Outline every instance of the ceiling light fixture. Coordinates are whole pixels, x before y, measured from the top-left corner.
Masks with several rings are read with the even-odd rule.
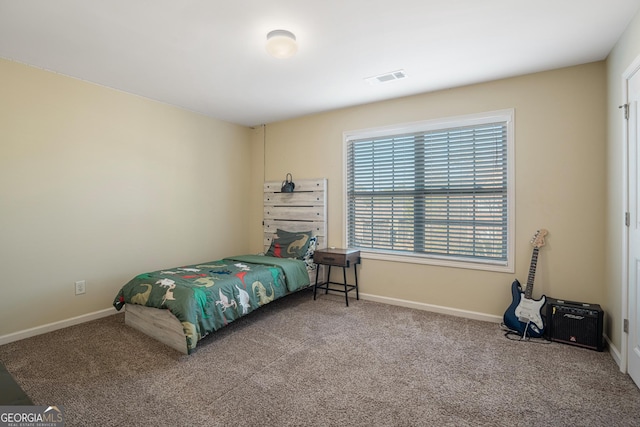
[[[291,57],[296,53],[298,48],[295,35],[289,31],[280,29],[271,31],[267,35],[266,51],[272,56],[276,58],[282,59]]]

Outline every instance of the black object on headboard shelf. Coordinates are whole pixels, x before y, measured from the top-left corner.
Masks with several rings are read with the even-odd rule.
[[[293,192],[295,188],[295,184],[293,181],[292,174],[288,172],[285,178],[285,181],[282,182],[281,191],[283,193],[291,193]]]

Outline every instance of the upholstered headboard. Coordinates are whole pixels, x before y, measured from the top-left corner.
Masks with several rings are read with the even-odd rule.
[[[264,212],[263,216],[264,230],[264,252],[269,249],[273,236],[278,228],[289,231],[312,231],[318,238],[317,248],[326,248],[327,232],[327,200],[326,196],[327,178],[307,179],[294,180],[295,188],[291,193],[281,193],[282,181],[269,181],[264,183]]]

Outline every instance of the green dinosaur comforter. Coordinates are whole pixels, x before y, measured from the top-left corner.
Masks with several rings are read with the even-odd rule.
[[[188,350],[190,354],[201,338],[269,302],[309,285],[310,281],[304,261],[256,255],[242,255],[209,262],[140,274],[123,286],[114,300],[115,309],[119,310],[126,304],[136,304],[170,310],[183,325]]]

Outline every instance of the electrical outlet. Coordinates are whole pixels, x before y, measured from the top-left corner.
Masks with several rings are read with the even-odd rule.
[[[76,281],[75,284],[75,294],[77,295],[84,294],[86,291],[86,281],[84,280],[80,280],[82,281]]]

